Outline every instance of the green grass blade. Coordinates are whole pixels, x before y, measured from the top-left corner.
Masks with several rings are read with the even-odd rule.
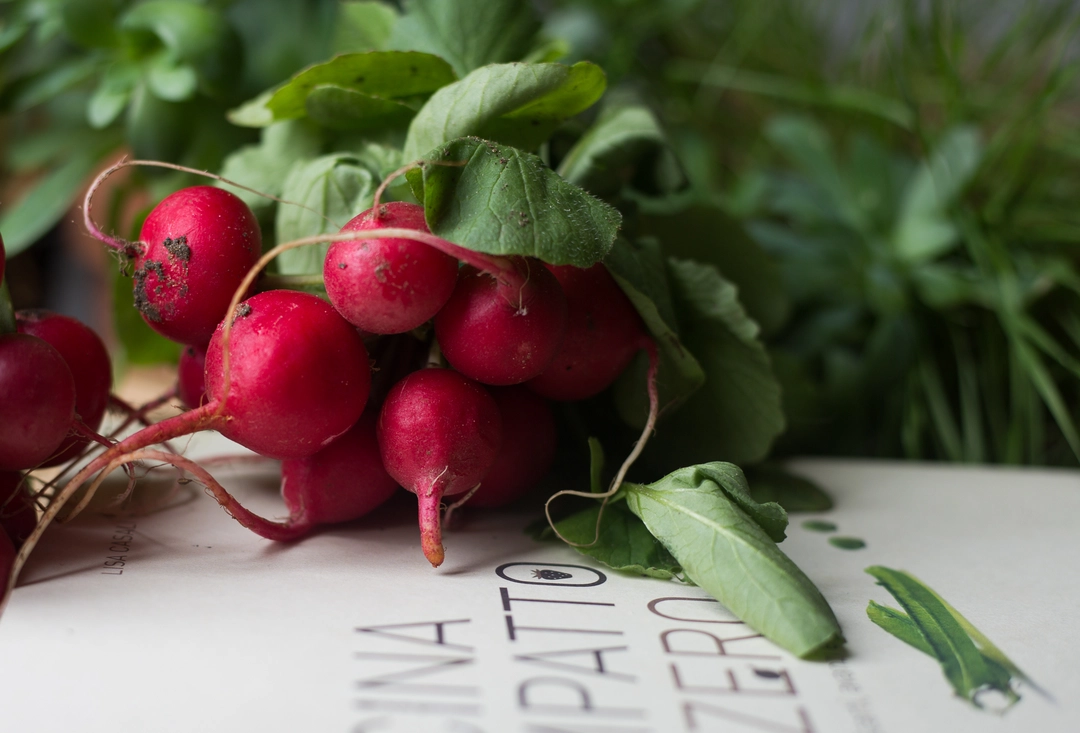
[[[977,463],[986,461],[986,452],[985,434],[980,406],[979,370],[966,341],[953,331],[952,338],[958,376],[962,445],[964,460]]]
[[[958,462],[963,460],[963,452],[962,443],[956,421],[950,410],[948,398],[939,373],[929,359],[925,357],[919,361],[918,370],[933,428],[947,460]]]
[[[816,84],[780,75],[723,65],[706,65],[691,61],[674,61],[668,69],[671,79],[678,81],[698,81],[711,87],[754,94],[790,102],[823,107],[839,111],[864,113],[887,121],[905,130],[912,130],[915,117],[910,107],[901,101],[864,88],[845,85]]]
[[[1059,389],[1038,353],[1020,337],[1013,340],[1013,347],[1017,357],[1033,387],[1051,414],[1076,457],[1080,460],[1080,434]]]

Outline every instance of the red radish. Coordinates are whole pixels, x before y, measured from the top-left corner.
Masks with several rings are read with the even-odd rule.
[[[275,290],[257,294],[241,304],[229,332],[229,355],[227,380],[223,344],[225,322],[216,332],[207,352],[205,377],[209,399],[202,406],[147,427],[131,435],[90,462],[60,492],[71,493],[88,478],[112,463],[118,456],[201,430],[214,430],[254,451],[271,458],[286,459],[312,455],[350,428],[363,412],[370,386],[370,367],[361,337],[329,304],[313,295],[294,291]]]
[[[135,305],[151,328],[167,338],[184,344],[205,345],[225,315],[234,293],[244,277],[261,255],[261,236],[257,221],[243,200],[225,190],[209,186],[193,186],[173,193],[155,207],[143,223],[139,242],[121,245],[92,228],[91,232],[111,246],[119,248],[132,259]]]
[[[378,423],[378,442],[385,469],[402,486],[418,496],[421,543],[424,554],[433,566],[438,567],[444,559],[439,511],[441,497],[463,493],[476,486],[493,463],[501,442],[501,421],[497,404],[482,386],[456,372],[447,369],[427,368],[406,376],[391,389],[381,410]]]
[[[0,471],[0,533],[5,533],[17,547],[35,529],[37,518],[32,497],[25,491],[24,475],[19,472],[13,471]]]
[[[182,352],[178,364],[177,395],[185,408],[192,409],[200,406],[206,400],[204,377],[206,353],[206,348],[195,346],[186,346]]]
[[[524,382],[540,374],[549,365],[561,346],[567,322],[567,301],[558,282],[539,260],[516,257],[511,259],[519,278],[512,281],[466,266],[450,299],[435,318],[435,333],[443,354],[453,367],[470,378],[489,385],[509,385]]]
[[[489,391],[498,405],[502,424],[502,444],[495,461],[482,480],[479,489],[468,499],[467,507],[496,507],[506,505],[521,497],[538,483],[550,470],[556,454],[557,434],[555,419],[548,401],[522,386],[490,387]]]
[[[32,550],[44,529],[86,480],[124,463],[145,458],[163,461],[187,470],[213,490],[218,501],[247,527],[250,514],[237,505],[198,464],[171,453],[150,450],[146,447],[201,430],[216,430],[252,450],[275,459],[301,458],[315,453],[354,425],[364,410],[370,386],[370,370],[364,345],[357,331],[336,313],[330,305],[309,293],[277,290],[261,293],[240,304],[235,318],[221,324],[207,351],[206,374],[209,401],[199,407],[140,430],[94,458],[58,491],[23,548],[21,558]],[[93,495],[94,484],[72,514],[77,513]],[[227,331],[229,339],[227,352],[223,342]],[[256,517],[252,521],[265,524],[266,520]]]
[[[604,266],[599,263],[586,269],[569,266],[547,266],[562,285],[568,304],[567,328],[562,347],[546,370],[527,384],[529,388],[546,398],[562,401],[577,401],[593,396],[607,388],[628,365],[638,350],[655,348],[637,311]]]
[[[90,328],[75,318],[43,310],[23,310],[16,313],[17,331],[43,339],[55,348],[64,359],[74,379],[76,397],[75,410],[83,425],[91,431],[97,431],[101,424],[108,404],[112,382],[112,367],[108,352],[101,338]],[[72,435],[65,440],[56,455],[40,465],[45,466],[59,465],[77,456],[86,446],[88,438],[82,435]]]
[[[223,361],[222,326],[216,331],[207,350],[205,376],[209,413],[222,412],[215,430],[258,453],[277,459],[298,458],[313,454],[350,428],[361,416],[370,389],[370,368],[361,336],[324,301],[310,294],[276,289],[259,294],[242,303],[230,335],[230,383],[227,396]]]
[[[393,334],[406,332],[423,324],[436,314],[453,292],[458,270],[457,259],[424,243],[410,239],[386,238],[335,242],[329,249],[324,264],[324,282],[330,302],[350,322],[364,331],[377,334]],[[342,228],[342,232],[390,228],[411,229],[428,233],[423,206],[404,202],[389,202],[369,209],[351,220]]]
[[[369,513],[389,498],[398,488],[383,466],[376,437],[376,419],[373,412],[366,412],[356,424],[321,450],[310,456],[285,460],[282,465],[282,495],[289,512],[289,518],[281,523],[266,519],[247,510],[201,467],[187,460],[149,451],[138,451],[127,454],[128,458],[158,457],[188,471],[205,484],[224,509],[244,526],[262,537],[277,541],[296,541],[307,535],[319,525],[340,523],[355,520]]]
[[[75,382],[63,356],[52,346],[42,339],[24,334],[0,334],[0,419],[0,470],[18,470],[36,467],[54,455],[75,423]]]
[[[332,524],[355,520],[367,514],[388,499],[398,488],[397,482],[389,475],[383,465],[376,436],[376,413],[368,410],[351,429],[314,455],[304,458],[285,461],[282,466],[282,494],[290,513],[288,524],[306,531],[319,524]]]

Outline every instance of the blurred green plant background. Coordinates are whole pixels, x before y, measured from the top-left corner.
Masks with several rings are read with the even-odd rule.
[[[620,195],[628,235],[658,237],[667,252],[715,264],[739,289],[739,299],[760,327],[782,389],[788,427],[773,454],[819,454],[1076,466],[1080,455],[1080,151],[1076,3],[1056,0],[1035,3],[886,0],[871,3],[777,0],[537,0],[529,27],[507,27],[505,34],[535,34],[530,60],[595,61],[607,71],[609,95],[631,94],[645,101],[659,118],[690,184],[660,196],[628,181]],[[0,4],[0,230],[17,269],[72,210],[93,173],[121,154],[180,163],[228,175],[256,145],[308,150],[312,155],[349,148],[348,124],[259,129],[234,125],[227,113],[307,66],[344,52],[415,46],[453,61],[455,51],[401,29],[401,11],[493,13],[507,3],[424,0],[403,3],[266,0],[3,0]],[[144,207],[195,178],[140,169],[114,189],[98,218],[120,232],[126,203]],[[176,346],[155,341],[118,297],[116,332],[130,361],[176,358]],[[573,120],[564,126],[567,140],[581,133]],[[280,184],[285,168],[265,174]]]

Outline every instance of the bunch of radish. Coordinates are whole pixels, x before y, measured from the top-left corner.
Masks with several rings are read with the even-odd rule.
[[[5,295],[0,322],[0,492],[0,579],[5,578],[12,564],[15,550],[33,533],[37,520],[35,502],[25,473],[31,469],[60,465],[76,459],[93,444],[110,442],[98,433],[109,403],[112,378],[110,357],[104,343],[92,329],[74,318],[42,310],[11,311]],[[5,252],[0,238],[0,282],[4,273]]]
[[[175,394],[186,411],[141,429],[89,459],[51,501],[19,556],[20,564],[50,520],[81,486],[94,479],[76,514],[106,474],[120,465],[146,458],[170,463],[200,480],[235,519],[261,536],[280,541],[297,540],[321,525],[357,520],[403,487],[417,496],[422,551],[434,567],[444,562],[441,509],[447,497],[482,507],[498,507],[520,498],[548,472],[556,455],[556,424],[551,402],[582,400],[606,390],[641,348],[649,352],[655,380],[656,350],[638,314],[602,264],[586,269],[552,265],[527,257],[498,257],[467,250],[430,234],[420,205],[397,201],[377,204],[344,225],[326,254],[323,276],[327,300],[304,292],[260,287],[259,272],[287,244],[263,256],[257,219],[239,198],[221,188],[194,186],[171,194],[149,213],[136,243],[107,236],[92,223],[89,193],[84,211],[88,230],[129,261],[136,309],[155,331],[183,345]],[[80,444],[99,424],[110,386],[100,373],[74,380],[62,346],[47,343],[63,318],[29,314],[20,317],[20,333],[0,337],[0,367],[40,386],[5,392],[24,402],[3,407],[29,416],[13,435],[0,438],[0,470],[24,470],[80,455]],[[259,455],[282,461],[282,493],[289,517],[277,522],[249,512],[198,464],[153,446],[202,430],[215,430]],[[650,381],[649,392],[655,417],[656,386]]]

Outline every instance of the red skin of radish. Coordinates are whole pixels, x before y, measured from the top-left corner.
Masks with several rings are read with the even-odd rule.
[[[380,453],[387,471],[398,483],[418,497],[421,544],[424,554],[435,568],[444,560],[439,509],[441,498],[465,492],[478,485],[494,461],[501,443],[501,421],[498,405],[482,386],[450,369],[428,368],[410,374],[392,387],[380,412],[377,433]]]
[[[238,307],[229,333],[229,368],[227,393],[224,357],[224,322],[215,334],[207,350],[205,378],[209,400],[200,407],[146,427],[99,454],[62,487],[49,511],[53,512],[93,475],[122,463],[147,456],[182,468],[196,476],[214,495],[223,508],[246,527],[273,539],[298,539],[296,527],[268,521],[247,511],[196,463],[170,453],[145,449],[152,445],[201,430],[216,430],[253,451],[278,459],[302,458],[318,452],[355,424],[363,412],[370,389],[370,367],[361,335],[324,301],[310,294],[276,289],[253,296]]]
[[[185,408],[192,409],[200,406],[206,400],[206,395],[204,379],[206,352],[206,348],[195,346],[187,346],[183,351],[179,359],[177,370],[178,377],[177,386],[177,395]]]
[[[355,425],[320,451],[309,457],[284,461],[282,468],[282,495],[291,516],[286,524],[309,529],[320,524],[333,524],[355,520],[369,513],[392,496],[399,486],[383,466],[376,435],[377,413],[367,410]]]
[[[100,428],[108,404],[112,383],[112,369],[109,354],[101,338],[90,328],[75,318],[43,310],[23,310],[15,313],[18,332],[41,338],[57,349],[67,364],[74,380],[76,395],[75,411],[84,425],[95,432]],[[89,441],[84,436],[69,436],[62,444],[57,455],[40,465],[53,466],[67,462],[81,453]]]
[[[167,197],[150,212],[141,229],[140,242],[134,245],[134,303],[149,326],[165,337],[183,344],[205,345],[226,313],[234,293],[261,253],[261,234],[255,217],[242,200],[225,190],[209,186],[195,186],[180,190]]]
[[[46,341],[29,334],[0,334],[0,416],[0,470],[19,470],[37,467],[56,453],[74,423],[76,394],[74,379],[62,355]]]
[[[648,346],[649,340],[639,314],[604,266],[600,263],[585,269],[568,266],[547,266],[562,286],[568,302],[568,323],[562,347],[546,370],[526,384],[533,391],[549,399],[560,401],[577,401],[596,395],[608,387],[628,365],[637,351]]]
[[[509,283],[469,266],[463,268],[452,296],[435,318],[435,333],[443,354],[453,367],[470,378],[488,385],[509,385],[522,383],[538,375],[546,369],[560,348],[567,325],[567,301],[557,280],[539,261],[531,258],[512,258],[523,283]]]
[[[32,499],[23,489],[23,474],[13,471],[0,471],[0,534],[5,533],[17,548],[22,542],[35,529],[37,518]]]
[[[502,444],[495,461],[482,480],[479,488],[465,506],[487,508],[504,506],[522,497],[546,475],[554,462],[557,444],[557,427],[549,402],[521,385],[507,387],[496,387],[488,389],[499,407],[502,424]]]
[[[324,282],[330,302],[347,320],[366,332],[378,334],[397,334],[414,329],[434,317],[453,292],[459,268],[456,259],[424,243],[406,239],[388,238],[336,242],[329,248],[324,264]],[[362,231],[380,228],[405,228],[428,232],[422,206],[404,202],[389,202],[368,210],[349,221],[340,231]]]
[[[293,291],[275,290],[255,295],[241,305],[230,335],[230,387],[227,397],[223,398],[222,323],[207,348],[204,378],[209,406],[225,399],[221,413],[229,416],[214,427],[227,437],[260,454],[277,459],[300,458],[315,453],[351,427],[361,416],[370,390],[370,367],[361,336],[329,304],[313,295]]]

